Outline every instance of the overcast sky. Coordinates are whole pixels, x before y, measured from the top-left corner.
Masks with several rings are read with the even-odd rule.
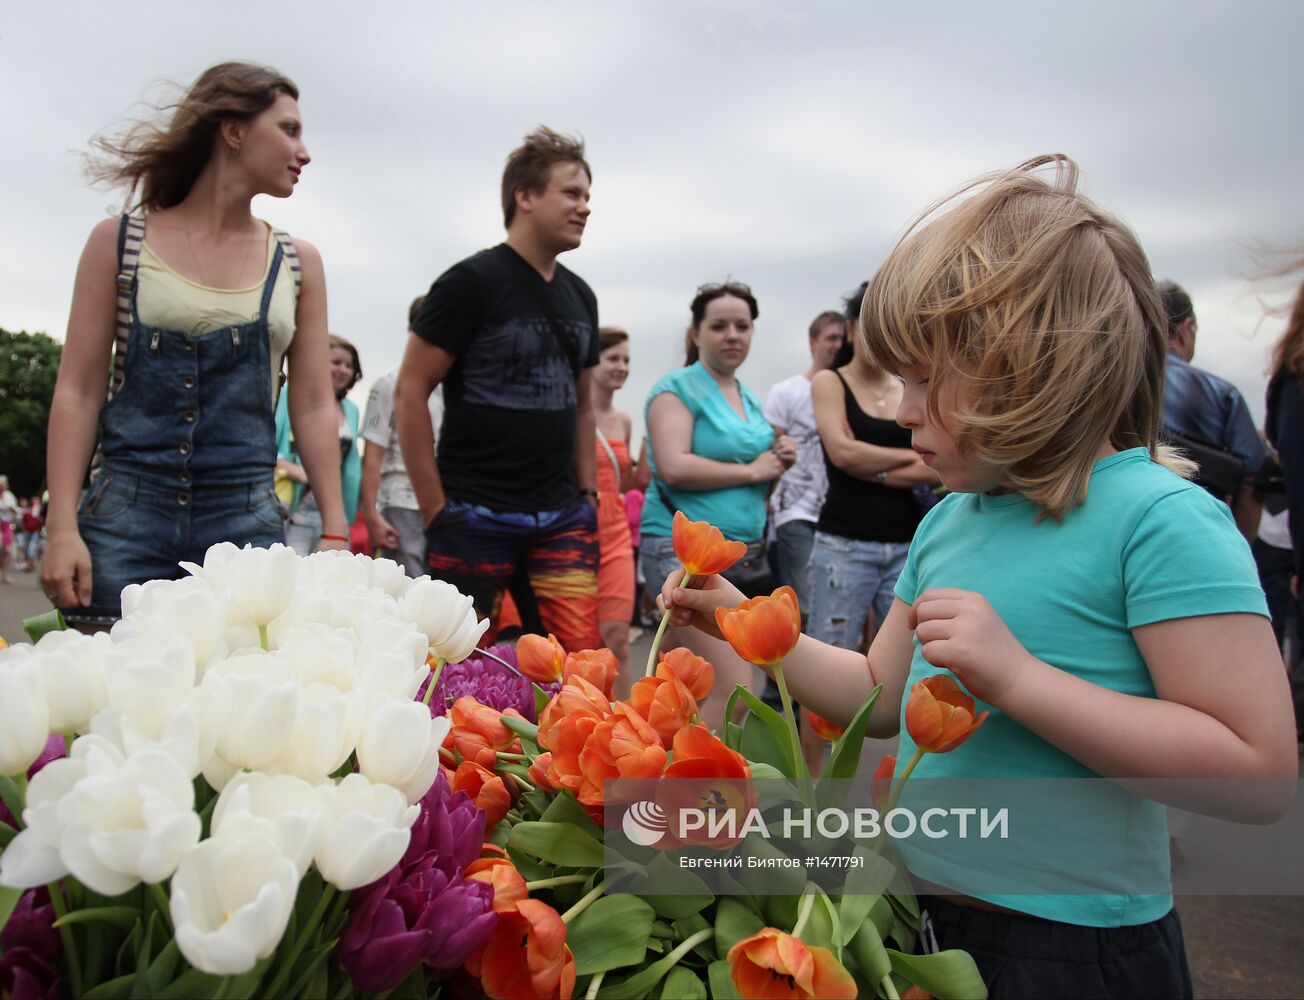
[[[502,239],[498,187],[505,154],[537,123],[584,135],[594,172],[592,215],[582,248],[563,258],[598,294],[602,320],[631,330],[634,374],[616,404],[639,415],[654,378],[676,365],[696,286],[731,275],[752,285],[762,309],[752,349],[739,377],[758,394],[808,364],[805,330],[811,318],[872,274],[902,229],[928,202],[975,174],[1057,150],[1080,162],[1086,193],[1133,225],[1156,271],[1187,286],[1200,317],[1196,362],[1235,381],[1261,420],[1266,355],[1283,322],[1267,319],[1247,278],[1250,243],[1304,244],[1304,77],[1298,62],[1304,3],[1283,2],[888,3],[752,0],[441,3],[426,2],[52,2],[7,4],[0,16],[0,80],[5,128],[0,245],[0,327],[64,334],[76,261],[91,226],[120,205],[117,194],[88,188],[78,154],[95,132],[121,123],[166,80],[187,84],[210,64],[235,57],[271,64],[298,82],[310,162],[292,199],[256,201],[255,213],[318,245],[326,265],[331,328],[358,344],[367,376],[354,395],[401,358],[408,302],[454,261]]]

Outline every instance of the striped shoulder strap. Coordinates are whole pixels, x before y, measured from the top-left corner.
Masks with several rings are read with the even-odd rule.
[[[292,239],[286,231],[273,227],[273,235],[282,249],[282,253],[292,272],[295,286],[296,299],[301,289],[301,266],[299,256]]]
[[[115,336],[109,393],[110,397],[120,389],[124,378],[124,367],[129,332],[132,320],[132,302],[140,254],[145,228],[145,220],[143,214],[124,214],[121,219],[118,240],[117,308],[116,313]]]

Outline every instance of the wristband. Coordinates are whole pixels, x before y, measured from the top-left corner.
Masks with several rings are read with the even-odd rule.
[[[349,540],[348,536],[322,533],[319,537],[322,540],[327,540],[344,542],[348,542]]]
[[[887,472],[884,470],[875,473],[875,481],[880,484],[886,484],[887,480]]]
[[[590,497],[596,500],[600,497],[597,491],[593,489],[580,489],[579,494],[584,497]]]

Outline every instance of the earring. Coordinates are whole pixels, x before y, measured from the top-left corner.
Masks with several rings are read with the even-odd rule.
[[[240,153],[240,145],[236,144],[232,149],[232,153],[234,157],[239,157]]]

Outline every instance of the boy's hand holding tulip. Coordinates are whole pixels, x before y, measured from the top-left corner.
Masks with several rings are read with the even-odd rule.
[[[684,574],[684,570],[676,570],[667,577],[658,600],[658,607],[664,610],[669,609],[670,625],[676,627],[693,627],[717,639],[724,639],[716,622],[715,612],[719,608],[735,608],[746,598],[739,590],[721,576],[713,575],[703,578],[694,577],[691,590],[680,586]]]
[[[1039,663],[1015,637],[991,604],[980,593],[952,588],[932,588],[920,594],[910,609],[908,624],[914,631],[926,660],[935,666],[951,671],[967,690],[988,704],[999,705],[1028,670]]]

